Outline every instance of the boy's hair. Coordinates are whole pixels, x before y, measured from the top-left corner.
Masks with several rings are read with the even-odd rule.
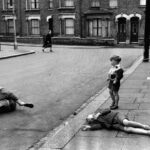
[[[111,57],[110,60],[111,62],[113,60],[119,63],[121,62],[121,57],[116,55],[115,55]]]

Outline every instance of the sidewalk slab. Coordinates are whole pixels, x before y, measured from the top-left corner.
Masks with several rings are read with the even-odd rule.
[[[72,144],[68,144],[63,150],[120,150],[122,149],[125,142],[124,139],[120,138],[116,138],[104,137],[103,138],[97,137],[75,137],[72,142]]]

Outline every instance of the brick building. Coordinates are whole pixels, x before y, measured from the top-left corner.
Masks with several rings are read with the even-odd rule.
[[[19,42],[42,42],[42,36],[46,34],[50,28],[53,32],[54,42],[57,43],[68,44],[66,43],[79,44],[102,44],[125,43],[141,43],[143,39],[144,35],[144,27],[145,17],[144,13],[146,0],[0,0],[0,32],[1,40],[11,40],[13,33],[13,17],[16,21],[17,33]],[[15,18],[13,15],[13,1],[15,4]]]

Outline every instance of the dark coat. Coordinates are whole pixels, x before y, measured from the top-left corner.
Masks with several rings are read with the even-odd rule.
[[[109,109],[105,109],[100,111],[101,115],[95,120],[91,123],[90,122],[91,130],[97,130],[103,128],[111,129],[113,126],[114,118],[117,116],[118,112],[113,112]]]
[[[52,45],[52,35],[48,33],[47,35],[43,37],[43,47],[45,48],[53,46]]]

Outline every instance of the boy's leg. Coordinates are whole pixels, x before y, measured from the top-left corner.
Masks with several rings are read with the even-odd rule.
[[[114,106],[110,108],[113,109],[117,109],[118,108],[119,96],[118,92],[117,91],[113,91],[114,99]]]
[[[119,100],[119,96],[118,91],[114,91],[115,102],[115,106],[118,106]]]
[[[143,129],[139,128],[129,127],[124,127],[124,131],[128,133],[132,133],[141,134],[150,135],[150,131],[148,130]]]
[[[33,106],[35,105],[28,103],[26,103],[20,100],[17,100],[16,102],[19,106],[23,106],[31,108],[35,107]]]
[[[124,119],[123,122],[124,125],[129,127],[140,128],[147,130],[150,130],[150,126],[149,125],[145,125],[138,122],[132,121],[130,121],[126,119]]]
[[[111,107],[115,105],[115,98],[112,90],[110,89],[109,91],[111,99],[112,99],[112,102]]]

